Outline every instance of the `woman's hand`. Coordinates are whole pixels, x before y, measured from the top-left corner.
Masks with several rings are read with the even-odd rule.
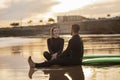
[[[52,56],[51,60],[56,59],[57,55],[57,53],[54,53]]]

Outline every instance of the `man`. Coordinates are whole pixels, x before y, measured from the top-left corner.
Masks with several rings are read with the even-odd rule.
[[[68,47],[66,49],[63,53],[60,54],[62,55],[56,56],[58,57],[52,60],[40,63],[34,63],[31,58],[31,57],[28,58],[28,62],[30,66],[29,77],[32,78],[32,74],[34,73],[34,70],[32,69],[36,68],[47,67],[53,65],[60,65],[64,66],[77,65],[81,65],[82,64],[82,60],[84,51],[83,46],[83,42],[80,37],[79,34],[80,29],[79,25],[75,24],[73,25],[72,26],[71,33],[72,37],[69,41],[68,43]]]

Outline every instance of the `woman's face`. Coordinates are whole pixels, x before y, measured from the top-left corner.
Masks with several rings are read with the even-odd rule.
[[[53,35],[58,36],[59,36],[59,28],[55,28],[54,30],[53,28]]]

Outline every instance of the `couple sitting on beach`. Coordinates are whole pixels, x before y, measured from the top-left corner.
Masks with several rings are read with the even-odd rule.
[[[83,46],[83,42],[80,37],[79,35],[80,27],[79,25],[76,24],[72,25],[71,32],[72,38],[69,40],[67,48],[62,52],[64,44],[64,39],[60,38],[59,35],[59,28],[57,27],[52,28],[51,32],[52,36],[52,38],[50,38],[47,40],[48,48],[49,52],[44,52],[44,57],[48,60],[41,63],[34,63],[31,58],[31,55],[28,59],[29,67],[30,65],[29,77],[32,78],[32,75],[34,71],[34,68],[38,68],[47,67],[53,65],[69,66],[76,65],[80,65],[82,64],[82,60],[84,51]]]

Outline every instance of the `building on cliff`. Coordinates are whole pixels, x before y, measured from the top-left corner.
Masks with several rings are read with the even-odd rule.
[[[80,33],[85,34],[105,34],[114,33],[118,33],[116,34],[120,33],[120,17],[106,18],[102,18],[96,19],[86,18],[82,16],[59,16],[57,18],[58,24],[59,24],[61,29],[61,33],[70,33],[71,28],[72,24],[79,24],[81,29],[79,30],[81,30]]]

